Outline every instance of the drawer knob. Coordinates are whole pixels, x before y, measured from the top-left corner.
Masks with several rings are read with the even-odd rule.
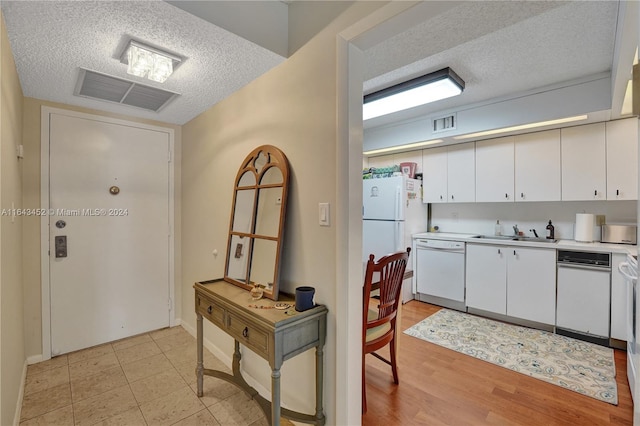
[[[213,309],[212,305],[211,307],[210,305],[207,309],[207,311],[210,315],[212,313]]]
[[[249,332],[248,327],[245,327],[242,332],[242,336],[246,338],[248,337]]]

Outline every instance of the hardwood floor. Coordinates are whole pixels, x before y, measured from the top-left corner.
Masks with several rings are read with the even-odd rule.
[[[390,367],[373,357],[366,357],[366,373],[368,412],[363,416],[362,424],[367,426],[414,425],[631,425],[633,413],[631,395],[626,376],[626,352],[615,349],[616,377],[618,388],[618,406],[612,405],[506,369],[406,335],[401,332],[435,312],[441,307],[412,300],[403,306],[401,319],[398,366],[400,385],[394,385]]]

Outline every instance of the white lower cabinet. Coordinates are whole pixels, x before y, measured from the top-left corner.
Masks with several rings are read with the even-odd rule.
[[[474,308],[505,315],[506,314],[507,276],[506,259],[505,254],[507,246],[477,245],[467,243],[466,251],[466,301],[467,307]]]
[[[507,288],[507,315],[510,316],[551,325],[555,324],[556,300],[556,250],[515,247],[509,247],[507,270],[508,283]]]
[[[467,244],[466,273],[466,302],[468,307],[536,322],[553,325],[555,321],[555,275],[556,249],[525,248],[518,246],[481,245]]]

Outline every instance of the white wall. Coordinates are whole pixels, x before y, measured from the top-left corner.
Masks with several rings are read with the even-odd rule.
[[[0,425],[12,425],[19,411],[20,395],[23,382],[23,375],[26,371],[23,325],[23,310],[22,237],[23,222],[22,218],[3,213],[0,217],[0,405]],[[0,208],[5,213],[22,208],[22,165],[16,154],[16,147],[21,143],[22,135],[23,96],[5,28],[4,18],[0,14],[0,62],[1,91],[0,108]]]
[[[193,282],[223,277],[228,229],[235,175],[245,156],[259,145],[270,144],[280,148],[289,159],[291,171],[280,288],[291,293],[299,285],[310,285],[316,287],[315,302],[327,305],[329,311],[325,355],[325,410],[328,424],[336,424],[336,388],[343,385],[344,378],[336,377],[336,305],[345,284],[336,282],[336,230],[333,220],[330,228],[318,225],[318,204],[327,201],[335,212],[337,187],[336,120],[336,34],[383,4],[376,2],[356,3],[286,61],[183,126],[183,323],[195,329],[195,316],[193,308]],[[282,370],[282,403],[292,409],[313,412],[315,404],[314,352],[308,351],[284,363]],[[265,389],[270,389],[270,370],[266,362],[248,351],[243,351],[243,358],[245,371]],[[229,361],[233,348],[233,341],[210,324],[205,324],[205,336]]]
[[[512,226],[517,224],[519,229],[524,232],[526,236],[534,236],[529,230],[535,228],[539,236],[545,236],[545,227],[550,219],[554,223],[556,239],[573,239],[576,213],[592,213],[598,215],[605,215],[606,223],[636,223],[637,211],[637,201],[586,201],[584,202],[546,202],[482,203],[454,203],[432,204],[431,226],[439,226],[441,232],[479,233],[485,235],[493,235],[496,221],[500,220],[502,231],[505,235],[513,235]],[[599,239],[599,235],[594,234],[594,238]]]

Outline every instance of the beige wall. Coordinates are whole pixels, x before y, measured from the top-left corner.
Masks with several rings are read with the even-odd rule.
[[[174,159],[175,169],[175,256],[176,318],[180,318],[181,301],[180,286],[181,273],[180,266],[180,180],[181,126],[108,113],[30,98],[24,98],[24,134],[23,139],[25,154],[23,162],[23,204],[25,208],[40,208],[40,195],[41,163],[40,159],[41,139],[41,112],[42,106],[46,106],[138,122],[158,126],[174,129],[175,139],[175,155]],[[40,232],[40,218],[35,216],[24,217],[23,246],[23,262],[24,286],[25,300],[29,301],[29,309],[25,311],[25,348],[27,357],[32,357],[36,361],[42,353],[41,279]]]
[[[292,293],[297,286],[310,285],[316,288],[315,301],[329,307],[327,344],[325,348],[325,409],[328,424],[335,424],[336,356],[335,318],[337,298],[343,290],[336,287],[336,240],[335,223],[330,227],[320,227],[318,223],[318,202],[329,202],[333,213],[336,208],[337,174],[336,137],[337,133],[336,34],[383,4],[373,2],[354,5],[286,61],[187,124],[183,128],[183,246],[183,322],[194,330],[195,324],[192,284],[196,281],[223,277],[231,201],[235,175],[245,156],[256,147],[263,144],[272,144],[283,150],[291,165],[290,195],[287,213],[281,281],[281,289]],[[314,407],[314,351],[308,351],[284,364],[282,371],[282,396],[284,405],[293,409],[312,412]],[[270,371],[267,364],[248,351],[243,352],[244,369],[265,388],[270,390]],[[232,341],[207,323],[204,336],[230,359],[233,347]]]
[[[0,424],[5,425],[13,424],[25,367],[25,355],[23,329],[23,306],[22,247],[22,233],[23,219],[2,213],[0,217]],[[0,111],[0,207],[4,213],[14,207],[19,210],[22,206],[22,182],[21,177],[22,165],[16,154],[16,147],[22,139],[22,122],[23,96],[8,38],[3,17],[1,17],[0,32],[1,43],[0,50],[0,74],[1,88]]]

